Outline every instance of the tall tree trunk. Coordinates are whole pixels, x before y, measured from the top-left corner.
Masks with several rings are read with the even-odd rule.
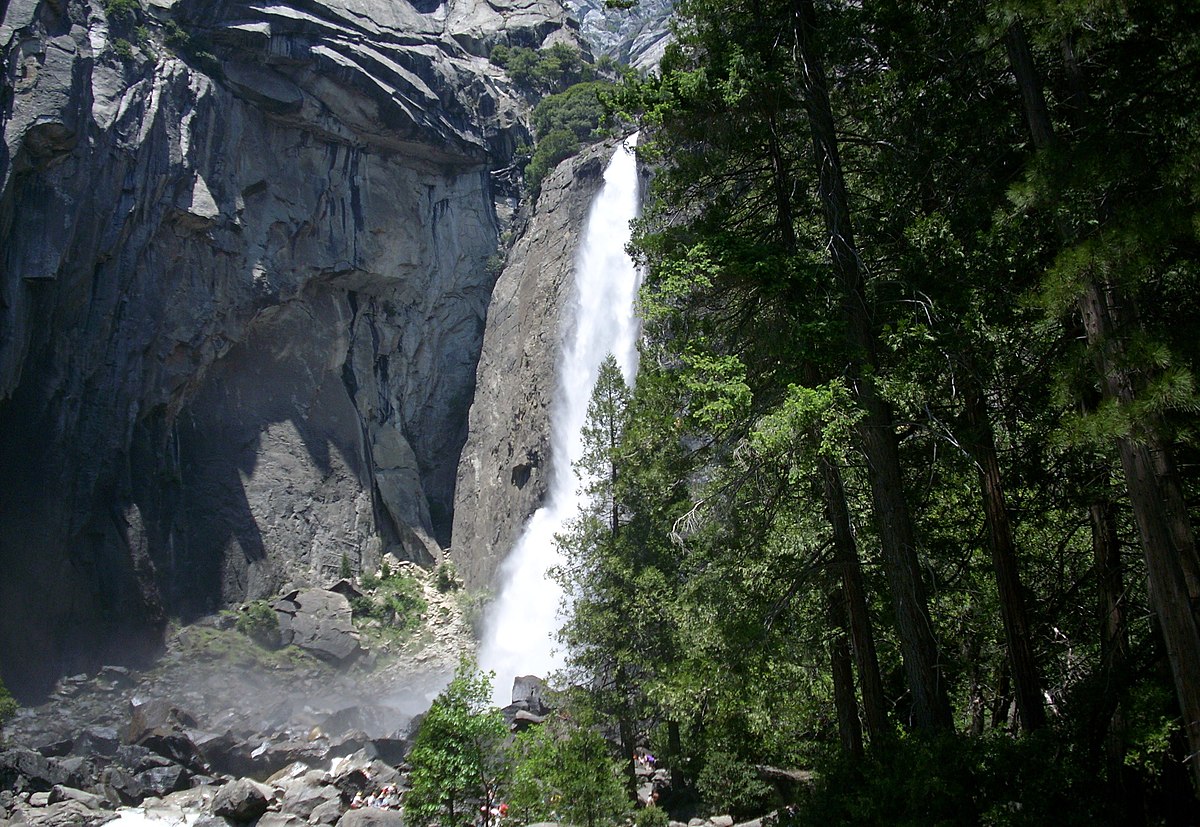
[[[857,759],[863,756],[863,740],[857,705],[847,628],[846,608],[839,587],[827,592],[827,610],[831,635],[829,650],[839,735],[843,752]]]
[[[853,236],[849,205],[827,89],[823,63],[814,41],[816,16],[812,0],[795,0],[794,13],[795,41],[818,176],[818,195],[822,206],[832,267],[841,285],[843,310],[853,354],[852,377],[856,396],[865,413],[859,429],[870,477],[874,512],[885,560],[907,680],[913,700],[912,725],[923,730],[951,729],[952,717],[944,686],[940,680],[938,652],[920,572],[911,519],[904,492],[898,446],[891,410],[878,392],[873,378],[877,364],[874,335],[866,302],[863,270]]]
[[[1114,503],[1100,498],[1089,507],[1094,565],[1098,590],[1098,607],[1101,655],[1102,708],[1098,727],[1102,733],[1105,756],[1110,778],[1116,781],[1121,780],[1126,749],[1126,735],[1123,711],[1120,704],[1121,689],[1126,680],[1129,652],[1120,543],[1117,529]]]
[[[1045,726],[1045,715],[1041,692],[1041,683],[1033,650],[1027,614],[1018,571],[1017,556],[995,445],[994,435],[983,394],[973,374],[966,381],[966,418],[971,431],[971,450],[981,482],[984,509],[1007,649],[1021,723],[1030,732]]]
[[[1185,508],[1180,482],[1156,416],[1140,423],[1137,433],[1117,437],[1117,446],[1147,568],[1152,603],[1160,625],[1174,679],[1187,740],[1194,791],[1200,792],[1200,630],[1195,607],[1200,595],[1200,568],[1193,531]],[[1134,308],[1119,286],[1097,274],[1084,285],[1078,307],[1106,398],[1125,406],[1133,402],[1146,381],[1127,355],[1128,336],[1140,327]],[[1021,89],[1041,89],[1027,45],[1019,20],[1008,29],[1010,63]],[[1023,96],[1029,123],[1051,124],[1041,93]],[[1053,129],[1048,127],[1031,130],[1035,147],[1041,151],[1056,143]],[[1060,227],[1065,245],[1077,241],[1070,228]],[[1083,85],[1076,67],[1072,79],[1077,88]]]
[[[841,474],[836,464],[826,456],[819,459],[821,481],[827,516],[833,531],[835,563],[841,582],[853,654],[858,673],[867,732],[872,744],[877,745],[887,738],[891,731],[887,720],[886,701],[879,668],[872,625],[866,600],[856,542],[851,527]]]

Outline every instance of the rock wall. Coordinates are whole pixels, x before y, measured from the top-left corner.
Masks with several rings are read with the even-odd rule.
[[[576,251],[592,199],[602,185],[604,168],[616,145],[606,142],[565,161],[543,180],[541,193],[507,259],[493,292],[478,370],[475,400],[470,412],[469,434],[459,467],[454,512],[452,558],[469,588],[488,588],[499,565],[511,549],[523,525],[546,496],[549,470],[550,408],[556,388],[556,369],[561,347],[562,308],[569,296]]]
[[[495,41],[534,46],[567,25],[557,0],[293,0],[271,5],[225,0],[155,0],[144,10],[89,0],[9,0],[0,13],[0,432],[0,675],[21,695],[37,695],[58,675],[151,651],[168,617],[191,617],[235,601],[333,577],[341,566],[371,568],[385,550],[411,560],[432,561],[449,537],[456,467],[466,430],[497,242],[490,174],[525,136],[517,105],[485,53]]]

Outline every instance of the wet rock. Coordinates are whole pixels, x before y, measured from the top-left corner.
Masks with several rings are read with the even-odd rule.
[[[272,795],[271,789],[248,778],[241,778],[220,788],[213,800],[212,807],[213,815],[243,822],[252,820],[261,816],[267,811]]]
[[[592,199],[602,183],[602,176],[577,177],[576,171],[613,152],[613,144],[596,145],[563,162],[545,178],[536,205],[511,249],[492,294],[476,376],[476,392],[469,419],[468,435],[459,460],[454,509],[454,561],[468,589],[489,587],[500,562],[513,546],[523,525],[544,499],[547,491],[551,402],[555,391],[556,366],[561,347],[559,329],[570,294],[576,250]]]
[[[186,769],[178,765],[170,764],[166,766],[153,768],[137,774],[133,780],[140,789],[140,794],[143,798],[148,795],[162,797],[174,792],[186,789],[189,785],[189,777]]]

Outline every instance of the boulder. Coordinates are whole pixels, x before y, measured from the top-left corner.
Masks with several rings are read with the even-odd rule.
[[[77,801],[92,810],[102,809],[103,803],[102,797],[75,788],[62,785],[54,785],[49,794],[49,803],[53,804],[66,801]]]
[[[404,815],[399,811],[369,808],[346,811],[336,823],[338,827],[405,827]]]
[[[324,660],[339,664],[347,663],[362,652],[359,636],[351,622],[352,610],[348,599],[342,594],[322,589],[308,589],[294,592],[275,602],[274,607],[279,616],[282,645],[295,645]]]
[[[7,788],[21,791],[48,792],[56,784],[68,784],[68,775],[55,759],[48,758],[33,750],[25,748],[15,748],[0,753],[0,788]]]
[[[311,824],[326,825],[335,825],[347,808],[346,803],[340,798],[331,799],[315,807],[308,817]]]
[[[112,757],[116,754],[121,744],[120,736],[114,727],[88,727],[74,738],[70,752],[78,756],[97,756]]]
[[[273,794],[271,789],[248,778],[240,778],[220,788],[213,800],[212,807],[212,815],[228,818],[235,821],[246,822],[251,821],[261,816],[267,811]]]

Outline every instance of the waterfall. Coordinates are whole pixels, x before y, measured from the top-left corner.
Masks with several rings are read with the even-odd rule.
[[[551,465],[546,503],[532,516],[500,571],[501,591],[488,614],[480,654],[480,667],[494,671],[493,700],[502,707],[509,704],[514,677],[531,673],[545,678],[565,664],[553,638],[561,624],[562,591],[547,572],[562,560],[554,538],[578,512],[582,503],[573,466],[583,454],[581,432],[601,361],[609,352],[615,356],[628,383],[632,384],[637,366],[636,342],[639,328],[633,309],[640,276],[624,249],[630,239],[630,222],[637,216],[639,204],[638,177],[634,153],[636,133],[617,149],[605,170],[603,186],[593,201],[575,262],[573,298],[563,330],[556,396],[552,404]]]

